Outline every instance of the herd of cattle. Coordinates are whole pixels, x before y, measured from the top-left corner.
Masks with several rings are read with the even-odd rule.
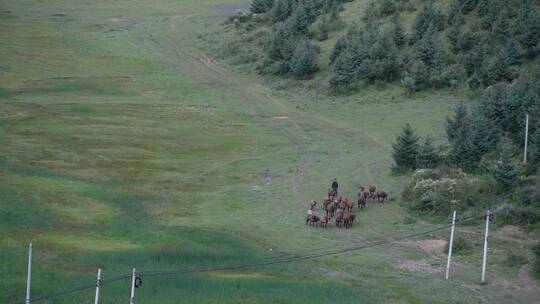
[[[337,188],[329,188],[326,196],[324,197],[323,202],[322,211],[324,215],[319,216],[315,212],[316,201],[312,201],[305,223],[314,226],[318,226],[326,228],[328,224],[334,221],[337,227],[351,228],[356,218],[356,214],[352,213],[355,203],[351,200],[338,194]],[[364,209],[369,199],[376,201],[382,204],[388,198],[388,194],[383,191],[377,191],[376,186],[369,186],[367,192],[363,186],[358,187],[358,196],[357,205],[359,209]]]

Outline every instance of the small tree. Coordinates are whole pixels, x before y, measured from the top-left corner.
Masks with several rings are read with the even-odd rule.
[[[328,16],[324,15],[317,24],[315,36],[318,41],[323,41],[327,39],[328,39],[329,27]]]
[[[395,13],[397,9],[395,2],[392,0],[382,0],[380,3],[380,14],[383,16],[389,16]]]
[[[519,172],[517,168],[512,159],[512,144],[511,140],[505,137],[501,141],[500,148],[500,152],[498,161],[490,167],[490,173],[500,187],[502,191],[507,191],[512,189],[515,185],[519,178]]]
[[[528,153],[529,159],[529,163],[535,168],[539,168],[540,166],[540,124],[537,124],[535,129],[532,133],[530,137],[530,141]]]
[[[317,51],[315,46],[311,44],[307,41],[302,41],[297,44],[289,65],[294,77],[297,79],[305,79],[307,78],[318,70],[317,57]]]
[[[402,47],[406,43],[407,39],[407,36],[404,30],[399,14],[396,14],[392,21],[393,21],[391,34],[395,44],[398,48]]]
[[[416,169],[416,158],[418,154],[418,150],[419,146],[418,143],[419,139],[412,127],[407,123],[403,128],[401,133],[397,136],[396,141],[392,146],[393,149],[392,154],[395,163],[392,169],[395,172],[401,172]]]
[[[250,11],[253,13],[265,13],[271,10],[274,0],[253,0],[252,4],[251,2]]]
[[[431,137],[427,136],[420,145],[418,149],[418,153],[416,162],[417,164],[417,168],[434,168],[438,166],[440,162],[440,157],[435,146],[433,145],[433,141]]]
[[[415,81],[412,77],[407,74],[406,74],[402,77],[401,82],[401,83],[405,89],[408,95],[412,94],[415,90]]]

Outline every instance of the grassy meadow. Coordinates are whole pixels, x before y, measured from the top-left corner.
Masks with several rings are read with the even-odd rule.
[[[428,221],[414,220],[399,205],[399,195],[406,178],[389,174],[391,144],[403,124],[409,121],[420,134],[430,134],[442,140],[445,116],[461,98],[444,91],[408,96],[400,89],[367,87],[359,95],[340,97],[316,94],[299,84],[296,90],[278,90],[255,74],[238,71],[212,57],[222,43],[223,21],[237,9],[248,7],[250,0],[62,1],[0,0],[0,248],[0,304],[24,300],[27,244],[34,243],[32,294],[36,295],[94,281],[97,268],[102,267],[104,278],[130,272],[133,266],[139,271],[250,262],[286,254],[306,254],[321,248],[338,248],[433,226]],[[315,260],[237,270],[147,278],[135,297],[139,303],[530,303],[539,300],[540,285],[526,275],[528,264],[515,266],[505,262],[510,251],[532,261],[529,249],[540,234],[493,226],[488,265],[488,284],[480,285],[482,225],[459,226],[456,233],[469,237],[475,246],[472,255],[456,256],[451,281],[443,280],[446,257],[441,248],[450,233],[446,230],[416,239]],[[342,192],[354,199],[356,186],[374,184],[390,193],[388,205],[369,204],[351,230],[309,228],[303,223],[310,199],[321,200],[333,176],[338,178]],[[130,281],[123,280],[103,285],[101,303],[128,302]],[[45,303],[80,303],[93,301],[93,289],[50,299]],[[362,6],[365,1],[357,1],[348,5]]]

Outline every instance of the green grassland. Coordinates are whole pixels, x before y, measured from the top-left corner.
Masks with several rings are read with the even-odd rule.
[[[289,254],[304,254],[322,248],[346,246],[432,226],[428,222],[406,220],[409,216],[399,205],[399,193],[406,179],[389,174],[391,142],[403,123],[409,122],[421,133],[443,138],[443,119],[459,98],[441,90],[407,97],[400,88],[365,87],[358,95],[336,98],[299,86],[297,90],[277,90],[253,73],[234,72],[232,68],[211,58],[220,41],[224,20],[238,8],[246,8],[250,1],[221,0],[43,1],[0,1],[0,221],[0,303],[24,299],[27,243],[34,243],[33,295],[94,281],[96,269],[101,266],[105,278],[128,272],[135,266],[139,271],[247,262]],[[451,282],[443,280],[445,257],[441,248],[425,249],[421,244],[447,238],[447,230],[419,239],[308,261],[231,271],[147,278],[136,296],[141,303],[458,303],[530,303],[538,300],[540,286],[526,275],[526,266],[504,264],[508,251],[531,258],[529,250],[539,233],[516,232],[518,237],[508,236],[494,228],[487,284],[479,284],[482,238],[480,224],[457,229],[475,243],[473,255],[457,256]],[[383,205],[369,204],[352,230],[308,228],[303,222],[309,200],[320,200],[333,176],[338,177],[343,192],[353,199],[357,184],[375,184],[390,193],[390,203]],[[129,281],[123,280],[102,286],[102,303],[118,303],[129,298]],[[47,303],[81,303],[93,300],[93,289],[52,299]],[[361,8],[364,1],[350,3]]]

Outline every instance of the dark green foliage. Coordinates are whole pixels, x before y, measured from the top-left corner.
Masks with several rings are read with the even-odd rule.
[[[420,41],[416,44],[415,51],[415,58],[422,61],[428,68],[433,77],[444,68],[445,63],[444,56],[444,52],[438,38],[437,32],[434,26],[431,24],[427,31]]]
[[[347,47],[347,39],[344,35],[343,37],[340,37],[336,42],[333,49],[332,50],[330,56],[330,62],[331,64],[335,62],[335,61]]]
[[[535,256],[535,261],[533,265],[532,272],[535,277],[539,279],[540,279],[540,243],[539,243],[535,246],[534,246],[532,250]]]
[[[500,82],[505,82],[510,81],[516,76],[511,69],[504,49],[501,49],[493,56],[485,59],[480,70],[480,76],[484,85],[487,86]]]
[[[448,13],[447,19],[447,23],[451,26],[454,22],[457,15],[461,14],[461,0],[452,0]]]
[[[407,40],[407,36],[403,27],[399,14],[396,14],[394,18],[392,18],[392,27],[391,32],[394,43],[398,48],[400,48],[405,45]]]
[[[377,80],[384,80],[389,81],[397,79],[400,72],[400,68],[399,54],[392,38],[389,34],[380,30],[378,21],[371,19],[364,29],[355,26],[351,27],[344,40],[339,40],[332,54],[331,61],[333,58],[332,74],[330,81],[330,85],[334,88],[351,84],[358,80],[364,80],[370,82]]]
[[[253,13],[265,13],[271,10],[274,0],[253,0],[253,1],[250,7],[250,11]]]
[[[500,131],[497,126],[492,123],[484,114],[478,106],[471,114],[470,125],[466,142],[466,149],[467,162],[472,167],[481,160],[484,155],[491,151],[496,147],[500,137]]]
[[[482,28],[487,30],[491,30],[493,24],[495,24],[499,18],[500,14],[505,10],[505,0],[489,0],[488,3],[486,12],[483,15],[481,19]]]
[[[315,38],[319,41],[323,41],[327,39],[328,39],[329,27],[329,23],[328,18],[325,14],[316,25],[317,25],[316,29]]]
[[[515,224],[527,226],[530,225],[534,225],[540,223],[540,209],[537,207],[528,206],[524,206],[519,204],[515,204],[512,208],[505,212],[497,216],[497,221],[506,224]]]
[[[472,91],[476,91],[480,88],[481,84],[480,80],[477,74],[475,73],[467,80],[467,84]]]
[[[491,175],[498,184],[502,191],[506,191],[510,190],[514,187],[517,182],[519,178],[519,172],[516,166],[513,161],[512,156],[512,142],[507,138],[503,138],[500,143],[500,149],[499,158],[497,162],[491,166],[489,171]]]
[[[381,0],[380,3],[380,15],[383,16],[389,16],[395,13],[397,9],[397,6],[394,0]]]
[[[309,77],[318,70],[317,57],[317,47],[313,45],[307,41],[300,41],[296,47],[292,57],[289,65],[293,75],[297,79],[305,79]]]
[[[468,53],[465,57],[465,59],[464,66],[468,76],[469,75],[477,74],[479,73],[482,66],[482,63],[484,59],[484,53],[482,49],[478,47],[476,47]]]
[[[440,162],[440,158],[436,148],[433,144],[433,141],[431,137],[427,136],[419,146],[418,151],[416,162],[416,168],[434,168],[438,166]]]
[[[295,0],[275,0],[272,7],[271,12],[270,10],[272,21],[277,22],[284,21],[292,15],[293,11],[297,5]]]
[[[414,131],[410,125],[411,124],[406,124],[403,128],[401,133],[397,136],[396,141],[392,146],[393,149],[392,154],[394,161],[393,171],[397,172],[401,172],[416,169],[416,160],[418,153],[419,143],[418,145],[419,138]]]
[[[477,6],[476,9],[477,16],[481,17],[485,16],[488,12],[489,8],[490,0],[478,0]]]
[[[450,144],[449,160],[454,164],[463,167],[467,167],[469,163],[468,160],[468,132],[470,125],[470,120],[468,111],[464,104],[460,103],[455,109],[452,117],[447,117],[446,130],[447,138]]]
[[[460,0],[461,8],[461,12],[465,15],[466,15],[470,12],[476,8],[477,4],[477,0]]]
[[[459,39],[462,32],[462,29],[464,22],[463,16],[458,11],[458,13],[453,19],[453,21],[446,31],[446,36],[450,42],[454,50],[457,50],[458,48]]]
[[[505,45],[503,53],[506,61],[509,65],[518,65],[522,63],[523,61],[522,57],[523,55],[523,50],[519,43],[514,39],[509,39]]]
[[[469,240],[465,238],[459,236],[454,238],[452,252],[453,253],[460,255],[467,255],[472,253],[473,249],[473,243]],[[449,244],[450,243],[447,243],[444,248],[444,252],[448,254]]]
[[[519,8],[516,24],[516,34],[519,40],[522,44],[528,55],[532,57],[540,53],[540,14],[537,6],[534,0],[522,0],[520,3],[520,10]]]
[[[530,135],[529,140],[528,155],[529,163],[535,168],[539,168],[540,166],[540,124],[536,124],[536,126],[533,131]]]
[[[269,45],[267,51],[268,57],[274,61],[288,61],[292,57],[294,50],[296,46],[296,38],[292,32],[288,28],[287,24],[280,24],[275,32],[271,36]]]
[[[415,19],[413,27],[414,39],[416,40],[420,40],[428,30],[431,25],[438,31],[443,30],[445,25],[445,20],[439,9],[434,6],[431,1],[426,1]]]

